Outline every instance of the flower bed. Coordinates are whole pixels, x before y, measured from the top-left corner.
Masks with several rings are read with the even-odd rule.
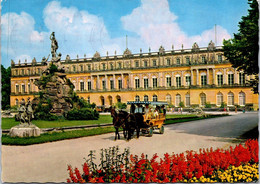
[[[129,182],[133,183],[140,182],[144,183],[159,182],[247,182],[258,181],[259,174],[258,171],[258,140],[247,140],[244,145],[239,145],[234,148],[230,147],[229,150],[218,149],[214,150],[211,148],[210,150],[206,149],[201,150],[197,153],[193,151],[188,151],[185,153],[169,155],[167,152],[162,159],[158,161],[156,153],[150,160],[143,153],[140,158],[136,155],[134,156],[129,154],[129,150],[126,149],[123,153],[119,154],[118,148],[113,148],[101,150],[101,162],[98,167],[94,162],[95,155],[92,151],[89,155],[89,159],[83,164],[83,173],[82,175],[78,168],[72,169],[72,167],[68,165],[68,170],[70,175],[70,179],[67,179],[67,182],[76,182],[80,183],[89,182],[121,182]]]

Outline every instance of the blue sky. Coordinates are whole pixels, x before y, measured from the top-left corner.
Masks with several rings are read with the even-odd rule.
[[[215,23],[217,30],[217,45],[221,45],[223,39],[230,39],[238,29],[238,23],[241,19],[241,16],[247,15],[248,4],[246,0],[151,0],[64,0],[60,1],[42,0],[2,0],[1,25],[2,29],[1,42],[1,49],[2,63],[5,67],[10,66],[10,60],[13,59],[17,64],[19,59],[23,62],[26,58],[30,63],[34,56],[38,62],[43,56],[47,57],[50,52],[50,44],[49,35],[54,30],[59,44],[58,52],[61,52],[63,60],[68,53],[73,59],[78,55],[83,58],[84,54],[91,58],[96,51],[106,56],[107,50],[109,55],[115,55],[115,49],[117,54],[122,54],[125,49],[125,35],[128,34],[128,48],[134,53],[138,53],[141,47],[143,52],[147,52],[150,46],[152,51],[157,51],[161,44],[166,50],[170,50],[173,44],[175,49],[180,49],[182,43],[185,48],[190,48],[195,41],[201,47],[205,47],[211,40],[215,41],[214,30]]]

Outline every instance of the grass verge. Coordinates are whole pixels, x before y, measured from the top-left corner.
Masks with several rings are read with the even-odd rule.
[[[114,132],[114,127],[107,127],[105,128],[101,128],[85,129],[70,131],[59,132],[45,133],[38,137],[30,137],[24,138],[14,137],[10,137],[7,135],[2,134],[2,144],[5,145],[27,145],[38,144],[42,143],[51,142],[68,139],[83,137],[97,135],[113,132]]]

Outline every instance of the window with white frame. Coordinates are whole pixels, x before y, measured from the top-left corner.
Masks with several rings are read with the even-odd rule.
[[[88,81],[88,90],[90,91],[92,89],[91,85],[91,81]]]
[[[244,83],[245,85],[245,74],[243,73],[239,73],[239,84],[243,85]]]
[[[106,68],[106,67],[105,63],[102,63],[102,69],[105,70]]]
[[[167,66],[170,66],[171,65],[170,60],[170,59],[165,60],[167,61]]]
[[[205,106],[206,102],[206,94],[205,93],[201,93],[200,96],[201,106]]]
[[[114,89],[114,80],[112,78],[110,81],[110,88],[111,90]]]
[[[84,85],[84,81],[80,81],[80,91],[84,91],[84,87],[85,89]]]
[[[145,59],[144,63],[144,67],[148,67],[148,63]]]
[[[118,89],[122,89],[122,80],[120,79],[118,79]]]
[[[110,69],[113,70],[113,63],[110,63]]]
[[[168,104],[171,104],[171,95],[167,94],[166,96],[166,100]]]
[[[149,87],[148,78],[144,78],[144,87],[145,89]]]
[[[135,78],[135,86],[136,90],[138,88],[140,88],[140,82],[139,78]]]
[[[92,70],[91,69],[91,65],[87,65],[88,67],[88,71]]]
[[[157,61],[155,60],[153,60],[153,66],[157,66]]]
[[[120,61],[118,64],[118,68],[121,69],[122,67],[122,63]]]
[[[241,106],[245,106],[245,93],[244,92],[240,92],[239,95],[239,105]]]
[[[73,65],[73,72],[76,72],[76,67],[77,66]]]
[[[22,93],[25,93],[25,86],[26,85],[22,84]]]
[[[180,58],[177,58],[176,60],[176,64],[179,65],[180,65]]]
[[[148,96],[146,94],[144,97],[144,101],[148,101]]]
[[[203,86],[207,85],[207,75],[204,73],[202,73],[201,76],[201,85]]]
[[[137,61],[135,61],[135,67],[139,67],[139,62]]]
[[[80,71],[83,72],[83,67],[84,66],[80,65]]]
[[[175,106],[178,107],[179,107],[181,100],[181,96],[182,95],[178,94],[176,96],[175,102]]]
[[[157,102],[158,100],[158,99],[157,95],[153,95],[153,102]]]
[[[186,57],[186,64],[189,65],[190,63],[190,57]]]
[[[171,87],[171,77],[170,76],[166,76],[166,83],[167,87]]]
[[[135,101],[140,101],[140,97],[138,95],[136,96],[135,97]]]
[[[102,89],[105,90],[106,88],[106,80],[102,80]]]
[[[19,93],[20,92],[19,87],[18,83],[17,85],[16,83],[16,93]]]
[[[217,75],[217,82],[218,86],[222,86],[223,84],[223,74],[220,72],[218,72]]]
[[[187,75],[185,76],[186,80],[186,86],[190,86],[191,84],[191,76],[189,75]]]
[[[206,57],[204,56],[201,57],[202,63],[206,63]]]
[[[217,95],[217,106],[221,106],[221,105],[223,102],[223,95],[220,91]]]
[[[218,55],[218,62],[222,62],[222,55]]]
[[[229,85],[233,85],[234,83],[234,74],[232,73],[228,73],[228,83]]]
[[[185,96],[185,106],[188,107],[190,106],[190,94],[187,93]]]
[[[229,92],[228,95],[228,101],[227,105],[229,106],[233,106],[234,104],[234,94],[231,92]]]
[[[157,78],[155,77],[152,78],[153,82],[153,88],[157,88]]]
[[[181,79],[180,75],[176,75],[176,87],[181,87]]]

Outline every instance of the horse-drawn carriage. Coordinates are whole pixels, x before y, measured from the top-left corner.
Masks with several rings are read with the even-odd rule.
[[[143,124],[145,125],[147,125],[140,128],[143,134],[144,133],[148,133],[148,136],[152,136],[154,130],[159,130],[159,133],[162,134],[164,133],[164,128],[163,124],[164,124],[166,118],[165,117],[166,113],[165,106],[169,104],[166,102],[161,102],[141,101],[130,101],[126,103],[129,105],[131,105],[130,112],[135,114],[136,113],[142,113],[143,117]],[[137,108],[132,108],[135,106],[137,106]]]

